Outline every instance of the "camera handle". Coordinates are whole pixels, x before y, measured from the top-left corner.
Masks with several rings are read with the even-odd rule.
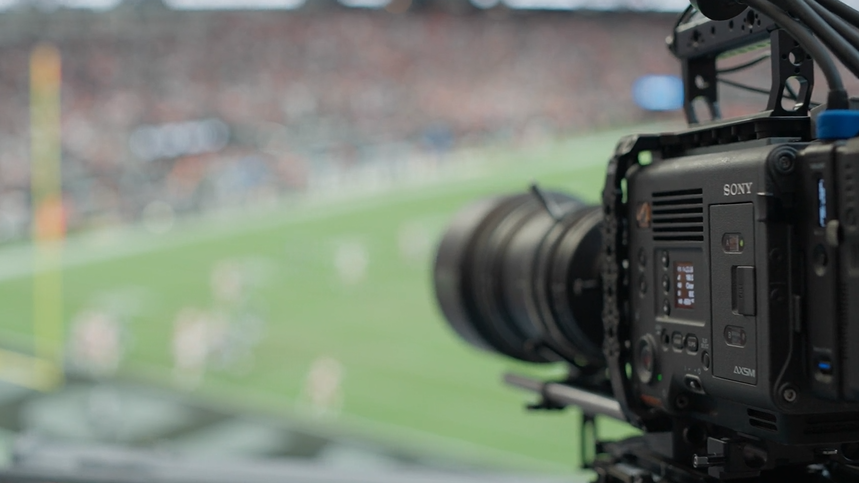
[[[708,108],[711,121],[722,119],[718,96],[719,75],[731,72],[717,70],[717,58],[746,49],[769,40],[771,47],[771,72],[772,84],[766,110],[770,116],[807,116],[809,111],[814,81],[814,65],[812,59],[787,31],[783,30],[770,18],[750,8],[742,10],[739,15],[722,20],[696,19],[678,23],[668,40],[669,50],[681,61],[684,86],[684,111],[689,125],[695,125],[708,120],[701,118],[695,108],[696,103],[702,103]],[[793,92],[787,83],[791,78],[799,83],[799,92]],[[784,100],[791,100],[795,105],[786,107]]]

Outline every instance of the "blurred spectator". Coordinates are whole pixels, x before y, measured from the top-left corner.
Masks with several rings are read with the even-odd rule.
[[[317,178],[371,164],[389,164],[422,154],[443,154],[458,146],[496,141],[527,141],[584,130],[678,116],[647,113],[634,106],[631,85],[639,75],[675,73],[680,69],[663,44],[675,16],[663,14],[604,13],[600,14],[510,12],[457,15],[428,11],[396,15],[383,11],[351,10],[336,7],[295,12],[176,12],[150,2],[106,12],[16,10],[0,15],[0,95],[4,100],[0,123],[0,241],[21,237],[29,230],[28,176],[28,55],[39,40],[57,43],[63,55],[63,175],[69,230],[134,221],[169,220],[155,225],[157,232],[170,228],[173,216],[257,204],[326,184]]]

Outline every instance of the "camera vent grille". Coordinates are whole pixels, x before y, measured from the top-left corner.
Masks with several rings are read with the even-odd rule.
[[[749,418],[749,424],[753,427],[769,431],[778,432],[777,417],[770,413],[749,408],[747,411]]]
[[[690,189],[686,190],[656,192],[652,193],[653,200],[652,205],[652,217],[653,237],[654,241],[687,241],[704,242],[703,203],[703,189]]]
[[[847,414],[824,415],[816,415],[807,418],[804,433],[810,435],[856,433],[859,429],[859,415],[853,413]]]

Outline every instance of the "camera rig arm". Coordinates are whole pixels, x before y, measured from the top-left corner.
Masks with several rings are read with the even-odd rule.
[[[555,382],[545,382],[513,374],[505,374],[504,382],[512,386],[540,394],[542,399],[538,406],[534,406],[533,409],[544,408],[561,408],[569,406],[579,407],[586,416],[606,416],[623,422],[627,421],[618,401],[608,396],[567,384]]]

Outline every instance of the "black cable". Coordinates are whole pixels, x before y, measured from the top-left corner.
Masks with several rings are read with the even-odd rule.
[[[754,66],[770,58],[770,54],[766,54],[759,57],[744,63],[737,65],[718,70],[717,69],[717,74],[724,74],[737,72]]]
[[[770,91],[769,90],[753,86],[751,86],[727,79],[726,79],[720,77],[716,79],[719,82],[733,87],[751,92],[760,94],[769,95]]]
[[[854,48],[859,49],[859,32],[852,26],[843,19],[824,7],[816,1],[812,0],[806,0],[807,4],[825,21],[850,43]]]
[[[783,0],[793,14],[801,21],[811,29],[836,56],[855,76],[859,77],[859,51],[855,48],[831,26],[807,4],[804,0]]]
[[[761,88],[740,83],[732,80],[719,77],[717,81],[726,85],[743,90],[764,95],[770,95],[771,91]],[[785,85],[785,89],[789,92],[787,98],[793,101],[798,101],[798,97],[796,93],[789,85]],[[818,103],[810,102],[808,106],[812,108],[818,106]]]
[[[788,83],[784,83],[786,84],[784,86],[787,91],[789,95],[789,99],[794,100],[798,100],[798,95]]]
[[[696,9],[690,4],[681,14],[677,19],[672,32],[676,31],[677,29],[688,16]]]
[[[770,17],[782,28],[794,37],[805,51],[809,53],[820,68],[826,79],[829,89],[827,104],[829,109],[847,109],[849,105],[848,97],[840,73],[831,57],[822,44],[803,26],[787,15],[784,11],[765,0],[745,0],[748,5]]]
[[[819,0],[820,4],[849,23],[854,26],[859,27],[859,12],[851,7],[838,0]]]

